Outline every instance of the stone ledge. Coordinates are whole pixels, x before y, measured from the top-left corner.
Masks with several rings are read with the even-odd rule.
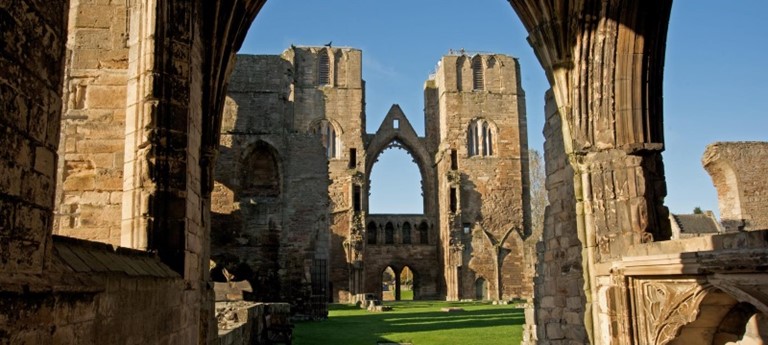
[[[763,249],[768,248],[768,230],[729,233],[717,235],[697,237],[683,239],[652,242],[634,245],[624,255],[625,260],[630,257],[676,254],[690,252],[699,252],[731,249],[735,249],[739,250],[752,248],[757,249]]]
[[[161,262],[157,256],[148,252],[120,247],[116,248],[109,244],[53,235],[53,246],[54,256],[60,259],[63,264],[72,271],[80,273],[122,273],[129,276],[164,278],[181,278],[180,275]]]
[[[181,276],[162,263],[154,254],[137,250],[125,248],[115,248],[109,244],[53,235],[53,248],[50,260],[41,274],[15,274],[7,273],[0,276],[0,291],[19,294],[28,293],[77,293],[94,294],[106,291],[105,278],[121,276],[125,278],[146,278],[180,280]]]
[[[647,243],[632,246],[627,254],[619,260],[596,264],[597,275],[607,275],[616,270],[620,270],[627,275],[647,276],[652,275],[693,275],[721,273],[764,272],[768,270],[768,230],[744,232]]]

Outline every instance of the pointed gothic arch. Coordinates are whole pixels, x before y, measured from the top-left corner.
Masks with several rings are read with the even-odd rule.
[[[342,149],[341,136],[343,132],[341,127],[334,120],[324,119],[319,119],[312,122],[309,127],[309,132],[315,135],[319,136],[322,144],[325,149],[326,157],[329,159],[336,159],[340,157]]]

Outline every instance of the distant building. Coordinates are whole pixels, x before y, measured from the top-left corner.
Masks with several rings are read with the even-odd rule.
[[[679,239],[716,234],[724,232],[724,229],[715,217],[712,211],[707,210],[700,214],[670,214],[670,220],[672,232],[672,239]]]
[[[524,98],[517,59],[502,54],[453,54],[442,57],[435,73],[425,83],[425,136],[418,135],[399,106],[393,105],[375,133],[366,133],[365,84],[362,78],[362,51],[352,48],[328,47],[292,47],[279,56],[239,55],[230,83],[221,130],[221,144],[212,196],[212,259],[227,265],[253,283],[256,294],[270,300],[327,300],[348,302],[359,293],[383,293],[382,273],[390,267],[394,275],[394,299],[400,299],[400,272],[413,272],[414,299],[507,299],[531,297],[533,282],[531,273],[525,271],[522,236],[528,223],[528,175]],[[424,207],[423,214],[370,214],[368,207],[370,173],[381,152],[392,147],[406,149],[419,168]]]

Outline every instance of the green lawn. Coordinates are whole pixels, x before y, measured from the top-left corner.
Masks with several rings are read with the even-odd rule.
[[[414,293],[413,290],[408,290],[402,289],[401,292],[401,300],[404,301],[409,301],[413,300]]]
[[[474,345],[501,344],[520,344],[524,317],[522,309],[516,309],[509,305],[493,305],[489,303],[471,302],[410,301],[384,303],[393,307],[393,311],[378,313],[371,312],[348,305],[331,305],[328,321],[299,322],[294,329],[294,345],[375,345],[377,341],[410,342],[416,345],[449,344]],[[449,313],[440,311],[441,307],[461,307],[466,311]]]

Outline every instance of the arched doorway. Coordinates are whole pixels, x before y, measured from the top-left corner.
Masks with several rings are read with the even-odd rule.
[[[401,271],[399,277],[399,288],[400,296],[399,300],[407,301],[415,299],[414,282],[415,280],[414,273],[409,266],[405,266]]]
[[[381,301],[392,301],[396,300],[396,289],[398,277],[394,269],[390,265],[383,270],[381,277]]]
[[[483,278],[481,277],[476,280],[475,285],[475,299],[478,300],[488,300],[489,298],[488,287],[487,281]]]

